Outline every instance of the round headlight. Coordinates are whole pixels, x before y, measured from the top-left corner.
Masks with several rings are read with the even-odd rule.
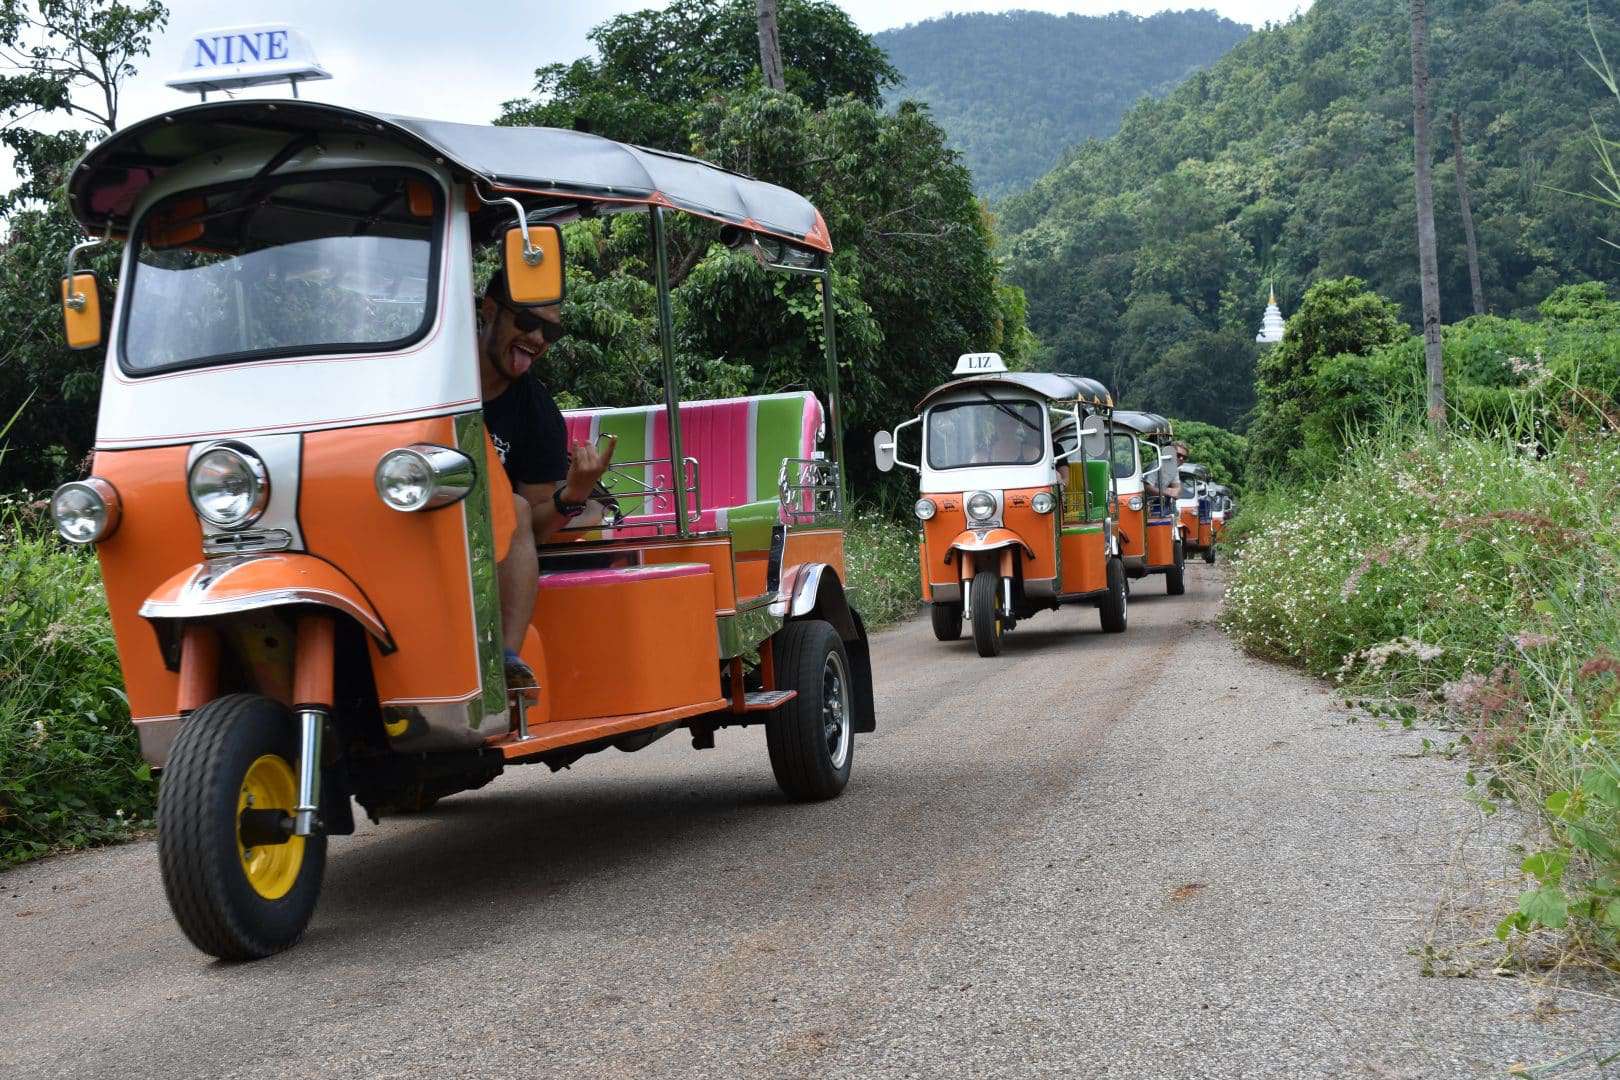
[[[1142,509],[1144,503],[1140,495],[1132,495],[1129,499],[1127,504],[1130,511],[1138,511]]]
[[[189,483],[190,498],[197,513],[206,523],[226,528],[240,528],[251,524],[261,516],[269,501],[270,491],[268,472],[258,456],[245,448],[221,445],[206,451],[195,460],[190,470]]]
[[[51,499],[50,510],[58,534],[66,541],[76,544],[88,544],[104,539],[115,530],[119,519],[120,505],[115,489],[106,481],[93,477],[85,481],[70,482],[56,489]]]
[[[966,505],[968,515],[975,520],[985,520],[994,516],[996,508],[996,502],[993,496],[988,492],[980,491],[972,494],[968,499]]]
[[[925,521],[932,519],[937,512],[937,506],[932,500],[925,498],[921,498],[916,503],[914,507],[915,514],[920,520]]]
[[[1042,491],[1035,494],[1031,500],[1031,507],[1036,513],[1046,514],[1051,512],[1055,506],[1055,499],[1050,493]]]
[[[477,474],[470,458],[455,450],[430,444],[418,444],[389,451],[380,459],[374,475],[376,490],[384,502],[394,509],[407,512],[436,508],[459,500],[472,489]]]

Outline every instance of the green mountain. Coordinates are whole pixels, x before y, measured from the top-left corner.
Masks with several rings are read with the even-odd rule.
[[[926,101],[969,167],[979,193],[995,199],[1022,188],[1053,166],[1067,148],[1086,139],[1111,135],[1129,108],[1144,96],[1162,96],[1196,70],[1216,60],[1250,32],[1248,28],[1209,11],[1188,10],[1141,18],[1121,12],[1099,17],[1053,15],[1029,11],[950,15],[873,35],[906,81],[889,96]]]
[[[1210,69],[1196,74],[1165,99],[1138,105],[1116,135],[1078,147],[1029,191],[1002,204],[999,222],[1011,279],[1028,291],[1031,323],[1062,368],[1101,375],[1128,401],[1177,415],[1229,423],[1249,407],[1253,357],[1241,347],[1257,330],[1270,280],[1287,314],[1312,282],[1354,274],[1400,304],[1403,317],[1415,324],[1420,307],[1415,230],[1408,0],[1318,0],[1304,17],[1250,35]],[[1616,214],[1568,193],[1594,191],[1593,124],[1620,138],[1620,107],[1584,62],[1596,55],[1586,0],[1430,0],[1434,170],[1443,318],[1451,322],[1472,312],[1448,117],[1458,111],[1487,306],[1499,314],[1527,314],[1560,283],[1620,277],[1620,255],[1601,238],[1620,239]],[[1620,26],[1613,3],[1590,4],[1593,29],[1611,59],[1620,57]]]

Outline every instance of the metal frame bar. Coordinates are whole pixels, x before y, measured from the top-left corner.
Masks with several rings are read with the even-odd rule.
[[[682,451],[679,412],[680,392],[674,358],[673,325],[669,279],[666,225],[663,206],[654,206],[648,211],[656,277],[659,331],[671,462],[684,462],[685,457]],[[684,539],[690,535],[686,501],[687,493],[683,468],[675,468],[672,463],[671,472],[676,498],[676,516],[677,534]]]

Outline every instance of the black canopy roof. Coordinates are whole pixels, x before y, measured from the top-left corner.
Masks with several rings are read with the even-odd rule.
[[[1120,410],[1113,413],[1113,420],[1118,425],[1143,435],[1169,435],[1173,434],[1170,420],[1158,414],[1127,410]]]
[[[922,398],[917,407],[921,409],[943,394],[970,385],[1016,387],[1055,401],[1076,400],[1102,411],[1112,410],[1113,399],[1104,385],[1095,380],[1062,373],[996,372],[962,377],[940,385],[931,390]]]
[[[1192,463],[1182,463],[1179,467],[1179,472],[1182,476],[1186,476],[1201,480],[1207,480],[1210,474],[1208,468],[1202,464]]]
[[[71,207],[86,231],[127,230],[132,207],[145,187],[167,170],[206,152],[217,152],[246,139],[307,134],[385,139],[450,167],[459,176],[478,181],[488,191],[551,196],[555,201],[661,205],[785,239],[825,252],[832,251],[824,220],[814,206],[797,193],[689,157],[620,143],[587,133],[549,128],[470,125],[377,114],[315,102],[255,100],[206,103],[162,113],[118,131],[93,147],[77,164],[67,186]]]

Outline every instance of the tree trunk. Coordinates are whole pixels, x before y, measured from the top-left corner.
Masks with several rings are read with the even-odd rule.
[[[1455,175],[1466,245],[1473,309],[1475,315],[1485,315],[1485,307],[1476,239],[1467,184],[1459,115],[1455,110],[1451,115],[1451,123],[1455,162]]]
[[[762,73],[766,87],[776,90],[786,90],[777,25],[777,0],[757,0],[758,35]]]
[[[1413,83],[1417,224],[1427,385],[1427,414],[1431,429],[1445,429],[1447,418],[1442,351],[1435,226],[1433,211],[1433,193],[1426,51],[1426,19],[1425,0],[1410,0]]]

